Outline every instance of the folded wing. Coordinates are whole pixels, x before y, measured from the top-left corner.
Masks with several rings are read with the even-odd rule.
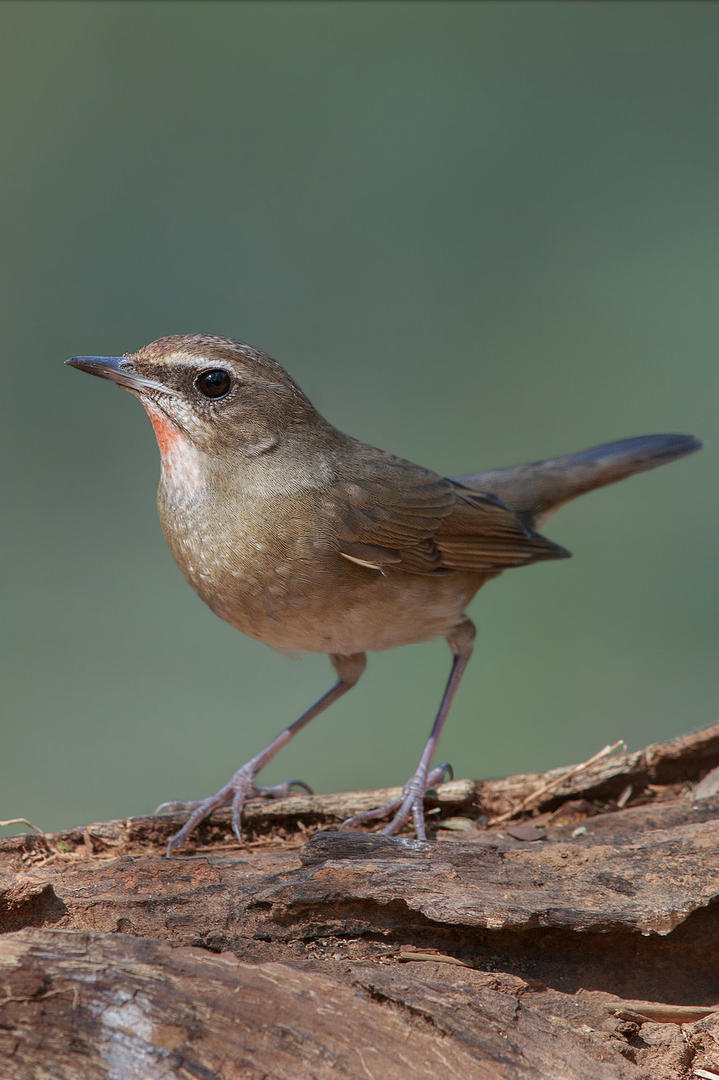
[[[407,461],[368,447],[358,451],[338,479],[344,503],[342,522],[338,538],[340,554],[351,561],[380,570],[391,567],[410,573],[428,574],[452,571],[468,571],[486,575],[541,560],[567,557],[569,553],[531,529],[495,495],[473,490]]]

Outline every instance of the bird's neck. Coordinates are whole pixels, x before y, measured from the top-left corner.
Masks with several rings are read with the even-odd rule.
[[[161,487],[167,507],[188,508],[191,503],[201,503],[218,493],[226,500],[253,498],[273,498],[294,493],[303,488],[321,487],[330,482],[337,441],[333,428],[318,426],[314,431],[314,439],[308,439],[305,433],[297,446],[290,435],[262,439],[250,444],[236,447],[232,455],[215,455],[200,449],[181,427],[151,402],[144,400],[143,404],[153,427],[161,456],[162,470]]]
[[[206,467],[205,456],[193,443],[186,433],[163,412],[148,401],[142,401],[153,427],[160,452],[162,467],[162,483],[173,494],[173,500],[184,502],[193,498],[203,489],[206,483]]]

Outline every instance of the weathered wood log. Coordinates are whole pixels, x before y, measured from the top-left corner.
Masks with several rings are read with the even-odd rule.
[[[377,800],[377,792],[305,797],[251,805],[247,818],[249,844],[241,849],[230,836],[225,813],[214,816],[180,858],[164,859],[164,847],[178,817],[119,820],[47,836],[20,836],[0,844],[0,1077],[133,1080],[161,1078],[457,1077],[517,1080],[661,1080],[719,1073],[719,796],[711,771],[719,765],[719,724],[706,731],[639,752],[602,759],[589,769],[489,782],[454,781],[437,790],[432,843],[333,830],[344,817]],[[559,781],[520,818],[490,825],[552,781]]]

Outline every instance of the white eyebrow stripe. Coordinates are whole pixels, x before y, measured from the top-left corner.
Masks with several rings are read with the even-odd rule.
[[[216,368],[226,369],[238,383],[259,383],[271,389],[282,390],[287,388],[286,384],[265,377],[264,371],[259,373],[244,369],[237,371],[232,361],[198,355],[190,355],[181,352],[169,354],[161,358],[158,363],[184,367],[191,370],[212,370]]]

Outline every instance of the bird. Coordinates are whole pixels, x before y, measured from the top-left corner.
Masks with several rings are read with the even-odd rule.
[[[230,803],[232,830],[242,843],[242,811],[249,798],[284,796],[295,788],[311,789],[299,779],[265,788],[255,782],[258,773],[302,728],[356,685],[365,668],[367,653],[443,637],[452,652],[451,668],[436,716],[416,767],[397,799],[347,819],[342,828],[390,817],[382,832],[392,836],[407,825],[425,842],[424,799],[427,791],[452,773],[449,764],[432,765],[440,735],[473,650],[475,627],[465,611],[480,587],[506,570],[570,556],[566,549],[538,532],[553,512],[578,495],[698,451],[702,443],[692,435],[659,434],[623,439],[560,457],[449,478],[344,434],[325,419],[282,366],[262,351],[233,338],[197,333],[169,335],[122,356],[78,356],[65,363],[127,389],[146,408],[162,458],[157,508],[166,540],[184,577],[212,611],[241,632],[284,652],[327,654],[338,678],[329,690],[245,764],[215,793],[201,800],[165,802],[155,812],[184,811],[190,816],[167,844],[168,857],[217,808]]]

